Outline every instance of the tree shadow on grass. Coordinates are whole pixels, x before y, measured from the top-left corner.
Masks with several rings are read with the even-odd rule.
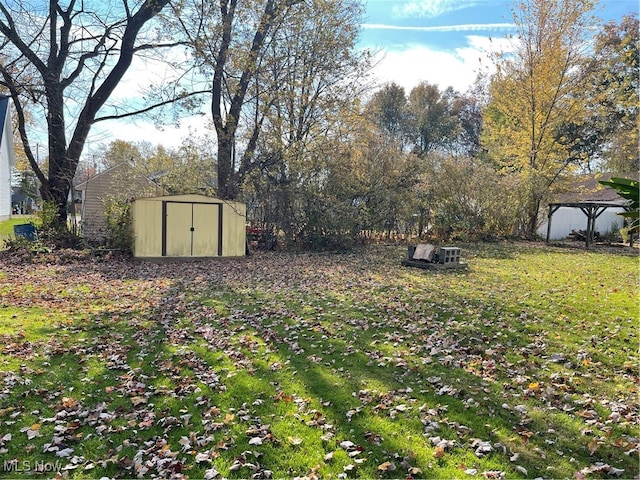
[[[590,462],[633,463],[609,445],[574,448],[575,463],[554,450],[569,450],[571,441],[583,442],[584,419],[558,409],[565,403],[546,405],[553,397],[542,398],[543,388],[560,386],[541,383],[535,365],[488,365],[508,361],[500,347],[526,345],[534,330],[499,331],[503,337],[482,339],[484,325],[465,327],[465,312],[487,306],[471,295],[462,295],[446,304],[408,307],[400,285],[386,285],[383,273],[394,274],[384,262],[360,265],[346,292],[318,292],[318,299],[297,297],[314,294],[312,282],[303,292],[293,280],[287,287],[296,295],[283,298],[280,286],[271,292],[263,281],[242,284],[241,269],[258,265],[239,261],[214,274],[202,274],[220,264],[202,261],[186,269],[167,266],[126,266],[123,278],[130,281],[162,278],[156,299],[137,309],[114,301],[107,312],[76,317],[55,327],[43,326],[40,335],[52,337],[37,347],[42,357],[29,357],[15,374],[20,378],[0,397],[3,427],[15,421],[13,439],[7,443],[8,455],[21,459],[72,462],[55,453],[71,447],[74,455],[85,457],[78,468],[93,464],[92,474],[131,476],[146,462],[147,474],[166,474],[169,469],[188,469],[192,476],[202,475],[211,462],[196,463],[194,453],[215,452],[219,457],[212,462],[224,475],[243,477],[257,473],[248,464],[262,463],[260,472],[270,468],[279,476],[311,474],[317,463],[329,475],[397,477],[419,467],[423,475],[449,478],[462,475],[459,465],[505,470],[510,477],[524,475],[513,467],[524,466],[530,475],[547,475],[546,465],[555,464],[559,475],[569,476]],[[250,427],[268,424],[275,439],[251,445]],[[322,281],[336,266],[335,257],[329,258],[324,272],[310,271],[317,264],[300,264]],[[235,471],[230,469],[248,450],[262,454]],[[441,456],[430,439],[435,437],[456,442]],[[357,285],[358,276],[380,277],[379,286],[367,292],[368,284]],[[507,368],[523,368],[524,384],[510,384],[516,372],[504,373]],[[504,305],[483,320],[488,322],[515,305]],[[42,452],[55,436],[63,437],[55,450]],[[492,451],[481,457],[474,452],[488,441]],[[214,309],[206,306],[210,292],[219,292]],[[210,326],[211,341],[203,342],[201,326]],[[437,278],[443,285],[459,277],[447,275]],[[392,461],[397,470],[377,468]],[[382,305],[376,295],[384,290]],[[278,276],[265,271],[266,279]],[[325,307],[318,317],[316,307]],[[518,462],[509,460],[518,452]],[[626,471],[637,472],[633,464]]]
[[[581,404],[573,404],[562,378],[540,374],[537,370],[549,362],[549,352],[528,351],[532,358],[521,365],[507,363],[508,345],[515,347],[532,344],[538,339],[534,330],[523,328],[497,330],[501,337],[483,337],[483,327],[467,331],[458,327],[449,345],[453,355],[440,354],[444,362],[420,363],[420,342],[427,338],[419,333],[405,345],[401,344],[406,335],[386,353],[378,354],[372,363],[372,343],[374,330],[378,341],[393,337],[400,325],[391,323],[366,331],[357,331],[357,325],[339,320],[352,318],[349,306],[337,307],[345,299],[324,293],[324,302],[333,305],[337,325],[332,336],[322,339],[323,325],[331,324],[332,318],[310,321],[304,319],[300,328],[291,327],[302,319],[264,317],[252,314],[250,323],[261,334],[261,325],[267,325],[270,331],[280,324],[279,333],[291,337],[274,340],[273,333],[266,336],[288,360],[305,389],[315,397],[328,401],[325,409],[339,426],[339,433],[356,439],[355,443],[365,444],[371,436],[369,418],[388,420],[386,416],[394,407],[393,403],[385,405],[385,398],[397,402],[405,400],[413,408],[418,404],[447,406],[446,421],[439,426],[460,441],[466,458],[473,457],[473,442],[478,439],[501,443],[507,450],[493,454],[502,468],[513,468],[512,456],[519,454],[519,464],[530,472],[545,474],[547,465],[553,463],[561,474],[572,474],[581,466],[585,468],[597,460],[611,461],[612,447],[604,447],[598,452],[575,446],[583,442],[584,421],[570,413]],[[409,450],[406,444],[387,434],[389,440],[374,458],[381,459],[391,451],[400,452]],[[638,467],[618,452],[615,463],[633,471]],[[393,353],[404,349],[411,361],[394,367],[393,363],[402,357]],[[473,438],[465,428],[465,437],[460,440],[456,425],[473,425]],[[443,327],[442,332],[447,335],[446,319],[432,322],[424,329]],[[360,396],[369,397],[373,388],[377,404],[362,401]],[[574,461],[565,456],[564,448],[573,448]],[[505,361],[488,372],[483,370],[485,365]],[[425,432],[414,429],[412,439],[420,438]],[[371,308],[371,315],[385,315],[385,311]],[[293,340],[303,354],[291,349]],[[523,380],[513,382],[520,369]],[[537,380],[547,382],[544,392]],[[404,413],[396,410],[396,418],[403,418]],[[433,464],[433,459],[427,459],[421,465]],[[310,361],[311,355],[321,361]],[[414,416],[413,421],[425,420]],[[548,446],[559,445],[555,450]],[[408,396],[407,385],[412,390]]]

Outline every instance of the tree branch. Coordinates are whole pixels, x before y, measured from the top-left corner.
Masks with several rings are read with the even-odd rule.
[[[140,31],[147,22],[161,11],[164,6],[168,4],[170,0],[146,0],[133,16],[129,16],[126,28],[122,38],[122,46],[118,60],[103,82],[87,100],[79,116],[69,147],[69,155],[74,158],[80,156],[85,141],[91,126],[94,122],[97,113],[111,95],[131,64],[135,53],[135,43]]]
[[[203,94],[207,94],[211,92],[208,88],[207,90],[198,91],[186,93],[176,98],[166,100],[135,111],[119,114],[109,115],[95,118],[94,123],[103,121],[110,120],[122,119],[138,115],[152,111],[156,109],[179,101],[187,98]]]
[[[29,143],[29,139],[26,130],[26,119],[23,107],[20,101],[19,93],[12,82],[4,69],[0,69],[0,73],[2,74],[4,81],[0,83],[8,89],[18,118],[18,129],[25,153],[29,163],[36,176],[42,185],[48,185],[48,180],[37,163],[37,160],[34,156]]]
[[[16,46],[21,53],[37,68],[40,73],[44,75],[46,71],[46,66],[30,47],[24,43],[18,32],[14,21],[11,15],[2,2],[0,2],[0,12],[2,12],[6,19],[7,23],[0,21],[0,33],[4,34],[11,43]]]

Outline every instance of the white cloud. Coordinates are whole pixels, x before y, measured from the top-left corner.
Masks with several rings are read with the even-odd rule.
[[[503,39],[493,40],[489,37],[469,35],[467,39],[467,46],[450,51],[437,50],[424,45],[407,45],[401,50],[382,50],[379,61],[373,72],[374,76],[380,84],[393,82],[405,88],[406,93],[422,81],[438,85],[442,90],[450,86],[461,92],[466,91],[473,83],[480,72],[492,71],[492,64],[489,58],[489,53],[507,47],[507,41]]]
[[[162,145],[168,148],[180,147],[184,138],[192,132],[198,135],[209,134],[208,125],[210,121],[210,115],[193,115],[181,119],[179,126],[170,125],[156,126],[148,115],[143,114],[120,120],[107,120],[96,123],[91,132],[88,149],[90,150],[91,144],[108,143],[114,140],[122,140],[132,142],[147,141],[155,145]],[[184,53],[174,49],[169,56],[164,59],[158,59],[135,57],[129,69],[110,97],[108,104],[119,106],[118,111],[120,112],[146,106],[145,98],[151,85],[171,85],[180,75],[172,65],[180,63],[180,59],[185,60]],[[112,112],[107,107],[97,115],[108,115]],[[208,106],[204,105],[203,110]]]
[[[415,0],[393,7],[393,14],[400,17],[414,17],[433,18],[455,11],[475,6],[483,3],[483,0],[468,0],[464,1],[458,0]]]
[[[122,140],[134,143],[141,142],[148,142],[154,145],[161,145],[167,148],[176,148],[180,146],[185,138],[192,133],[198,136],[207,135],[214,135],[214,131],[208,128],[209,122],[207,116],[195,115],[181,120],[179,126],[170,125],[158,127],[152,122],[142,117],[135,120],[110,120],[98,123],[92,128],[90,137],[85,147],[84,156],[90,157],[93,149],[102,143],[109,143],[115,140]]]

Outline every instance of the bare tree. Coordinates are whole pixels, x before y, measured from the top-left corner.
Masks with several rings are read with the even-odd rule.
[[[237,138],[243,126],[243,115],[245,106],[253,97],[250,87],[262,65],[265,50],[273,38],[273,33],[296,11],[295,7],[304,0],[262,0],[254,2],[244,2],[237,0],[220,0],[209,2],[191,0],[180,7],[180,15],[175,16],[193,47],[195,61],[201,73],[206,76],[209,85],[211,114],[217,137],[217,154],[218,196],[227,199],[236,199],[245,175],[252,166],[252,159],[260,129],[259,122],[250,127],[247,141],[240,150],[241,154],[237,155]]]
[[[149,110],[149,106],[136,105],[135,111],[107,111],[107,102],[131,65],[134,57],[142,52],[152,52],[161,47],[176,46],[173,42],[162,42],[159,31],[152,30],[153,19],[171,0],[126,0],[105,2],[101,0],[25,2],[10,0],[0,3],[0,85],[11,95],[19,120],[19,130],[27,158],[41,185],[40,189],[43,199],[56,205],[57,214],[52,226],[62,229],[66,226],[66,203],[76,170],[91,127],[98,121],[129,116],[137,112]],[[41,108],[46,122],[48,153],[48,172],[43,171],[33,153],[25,121],[27,108],[35,106]]]
[[[260,128],[260,136],[251,161],[252,170],[248,177],[263,208],[271,211],[270,220],[291,239],[307,227],[313,228],[308,221],[310,209],[304,208],[305,203],[315,208],[319,203],[304,200],[313,197],[319,199],[324,178],[332,161],[339,157],[340,144],[348,143],[347,133],[343,136],[340,132],[346,130],[355,131],[354,123],[347,122],[347,117],[355,115],[363,92],[370,86],[366,82],[370,68],[370,52],[355,49],[362,15],[361,5],[351,0],[305,0],[274,33],[262,56],[261,63],[250,89],[252,101],[246,105],[248,133]]]

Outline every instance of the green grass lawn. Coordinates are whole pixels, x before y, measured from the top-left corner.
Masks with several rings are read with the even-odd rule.
[[[466,271],[428,271],[401,267],[404,247],[377,247],[362,253],[341,255],[260,253],[245,259],[156,264],[116,259],[17,264],[4,256],[0,261],[0,459],[4,459],[0,477],[30,476],[59,470],[70,477],[115,477],[266,478],[270,477],[351,478],[633,478],[639,474],[638,389],[638,256],[615,251],[590,251],[525,244],[465,245]]]
[[[28,223],[36,221],[37,217],[30,215],[17,215],[19,216],[14,216],[10,219],[5,221],[0,222],[0,236],[4,237],[13,236],[14,232],[14,226],[16,225]]]

